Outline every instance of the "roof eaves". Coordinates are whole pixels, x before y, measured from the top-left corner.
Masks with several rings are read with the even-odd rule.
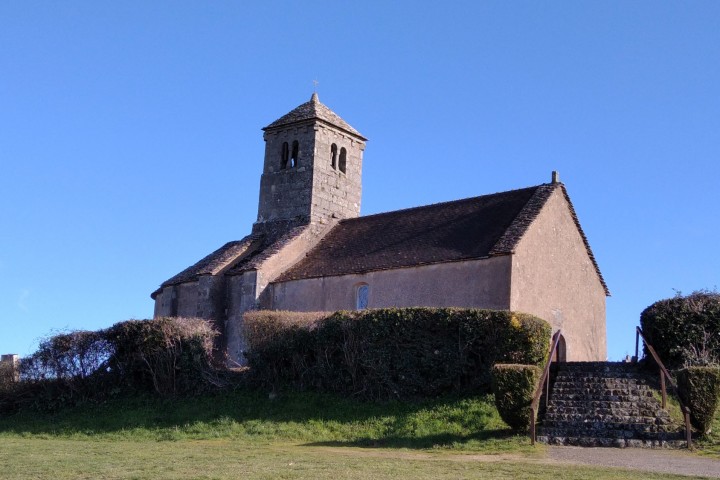
[[[356,275],[382,271],[402,269],[443,264],[464,262],[467,261],[484,260],[493,257],[507,255],[504,253],[500,253],[495,255],[462,258],[449,260],[441,260],[429,262],[418,262],[406,265],[392,265],[384,267],[358,269],[335,274],[315,275],[301,275],[295,276],[291,275],[287,276],[284,274],[275,279],[269,283],[274,284],[300,280],[305,280],[309,279],[335,277],[340,277],[350,275]]]

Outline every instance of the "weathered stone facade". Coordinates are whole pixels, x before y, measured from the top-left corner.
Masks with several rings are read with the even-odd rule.
[[[314,222],[324,223],[331,219],[354,218],[360,214],[362,158],[366,140],[355,131],[346,131],[342,126],[328,123],[332,120],[328,114],[325,119],[311,118],[286,122],[277,121],[265,128],[264,139],[266,143],[264,166],[260,186],[260,194],[256,230],[275,222],[289,222],[295,226]],[[315,94],[310,101],[318,110],[321,106]]]
[[[167,281],[151,295],[155,300],[155,316],[184,316],[211,319],[222,335],[222,347],[230,365],[244,364],[245,343],[243,317],[247,310],[261,308],[308,311],[387,307],[430,306],[511,309],[536,314],[564,331],[568,360],[603,360],[605,356],[605,297],[608,292],[565,189],[554,176],[551,184],[360,218],[362,162],[366,139],[314,96],[310,100],[264,128],[265,156],[261,179],[257,220],[247,238],[229,243]]]

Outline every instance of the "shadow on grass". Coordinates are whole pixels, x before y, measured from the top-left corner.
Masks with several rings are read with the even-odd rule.
[[[161,440],[227,438],[260,439],[264,441],[279,439],[309,442],[308,445],[352,446],[425,449],[437,446],[489,440],[505,441],[514,435],[500,421],[491,395],[461,398],[450,397],[412,402],[363,402],[328,394],[308,393],[290,393],[271,399],[266,394],[248,390],[236,390],[191,398],[164,400],[153,397],[129,397],[117,398],[99,405],[89,405],[65,409],[53,414],[40,414],[28,411],[0,418],[0,435],[44,435],[58,437],[102,435]]]
[[[466,444],[474,441],[481,442],[510,440],[518,437],[517,433],[507,429],[490,429],[466,435],[445,433],[418,437],[400,436],[394,435],[381,438],[362,438],[350,441],[336,441],[314,442],[302,444],[306,446],[347,447],[380,448],[428,449]]]

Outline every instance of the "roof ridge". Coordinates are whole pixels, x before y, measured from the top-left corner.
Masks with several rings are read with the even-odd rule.
[[[526,190],[535,189],[550,184],[542,184],[533,186],[514,189],[487,194],[464,198],[439,202],[423,205],[382,212],[350,218],[343,219],[338,222],[341,224],[356,221],[363,219],[412,211],[436,207],[440,207],[455,203],[460,203],[474,201],[483,198],[487,198],[505,194],[509,194]]]
[[[342,220],[314,247],[306,254],[305,258],[276,278],[272,283],[322,276],[332,276],[455,261],[487,258],[489,250],[494,246],[539,187],[535,186],[388,212]]]

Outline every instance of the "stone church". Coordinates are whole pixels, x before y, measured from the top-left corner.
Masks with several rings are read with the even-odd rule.
[[[610,295],[564,185],[553,172],[552,182],[526,188],[373,215],[360,216],[362,159],[367,139],[326,106],[313,93],[312,98],[264,128],[265,152],[257,219],[250,234],[241,240],[231,241],[163,283],[151,296],[155,301],[155,316],[201,317],[211,320],[218,327],[230,363],[244,364],[243,313],[252,309],[320,311],[419,306],[506,309],[537,315],[563,331],[562,356],[569,360],[606,360],[605,298]]]

